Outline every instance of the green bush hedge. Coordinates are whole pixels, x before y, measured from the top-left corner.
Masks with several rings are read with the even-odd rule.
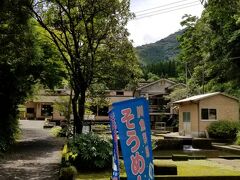
[[[235,122],[224,120],[219,120],[221,121],[217,121],[210,124],[207,129],[209,134],[210,138],[223,139],[230,139],[234,140],[236,137],[237,132],[240,127],[240,126],[239,122]]]
[[[77,175],[77,171],[75,167],[73,166],[68,166],[70,167],[65,167],[61,168],[60,173],[60,175],[59,180],[71,180],[75,179],[75,178]]]
[[[236,144],[239,145],[240,145],[240,129],[237,134]]]
[[[16,139],[18,139],[20,135],[20,130],[18,126],[18,122],[16,112],[14,114],[14,110],[10,113],[12,114],[7,115],[7,117],[0,117],[0,152],[4,152],[8,150],[12,144],[13,145],[15,143]]]
[[[95,170],[110,168],[112,165],[112,145],[111,140],[92,133],[88,133],[90,134],[83,134],[79,135],[72,139],[68,142],[68,147],[63,150],[63,165],[66,166],[72,165],[74,166],[79,170]]]
[[[56,127],[51,128],[50,132],[52,136],[53,135],[55,137],[61,137],[65,135],[63,134],[62,133],[62,127],[58,126],[54,126]]]

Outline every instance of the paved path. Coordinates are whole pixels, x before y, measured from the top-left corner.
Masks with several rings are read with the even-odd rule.
[[[18,143],[13,147],[11,151],[4,155],[4,158],[0,157],[0,180],[51,180],[58,179],[59,167],[61,159],[61,150],[64,143],[63,139],[51,137],[49,130],[43,129],[43,121],[38,121],[20,120],[20,126],[22,130],[22,136]]]

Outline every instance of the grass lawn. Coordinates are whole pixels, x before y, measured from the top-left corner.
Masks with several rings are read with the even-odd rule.
[[[240,170],[235,169],[231,166],[227,165],[219,164],[215,162],[207,160],[196,160],[182,161],[162,160],[156,160],[155,163],[160,164],[173,164],[177,165],[177,169],[179,177],[180,176],[216,176],[235,175],[239,175],[240,177]],[[111,171],[104,171],[106,172],[90,173],[80,173],[77,179],[80,180],[105,180],[109,179],[111,175]]]
[[[104,172],[100,172],[96,173],[92,172],[91,174],[91,172],[85,173],[79,173],[78,177],[75,179],[80,180],[105,180],[110,179],[111,173],[110,171],[106,171]]]
[[[162,160],[158,160],[154,163],[161,164],[173,164],[177,165],[177,169],[179,177],[180,176],[214,176],[236,175],[240,175],[240,170],[235,169],[232,167],[227,165],[219,164],[215,162],[207,160],[196,160],[182,161]]]

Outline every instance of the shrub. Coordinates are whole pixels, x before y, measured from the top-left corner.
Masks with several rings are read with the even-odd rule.
[[[240,131],[238,131],[237,135],[236,144],[239,145],[240,145]]]
[[[59,180],[71,180],[75,179],[76,174],[77,176],[77,171],[75,167],[73,166],[68,166],[70,167],[65,167],[61,168],[60,173],[60,175]]]
[[[62,121],[61,124],[62,131],[61,132],[64,137],[69,137],[69,138],[73,136],[73,121],[71,120],[65,120],[67,121]]]
[[[59,126],[54,126],[56,127],[52,127],[50,132],[53,136],[57,137],[61,137],[62,135],[62,128]]]
[[[230,139],[234,140],[236,138],[236,134],[239,127],[239,123],[238,122],[234,122],[223,120],[219,121],[217,121],[210,124],[207,129],[210,137],[212,138],[221,139]]]
[[[93,129],[93,132],[101,134],[107,131],[109,131],[110,127],[108,125],[98,124],[100,125],[96,124],[98,125],[94,125],[92,131]]]
[[[152,139],[152,150],[155,150],[157,147],[157,140],[156,139]]]
[[[75,137],[75,138],[70,140],[68,144],[68,153],[65,154],[65,160],[76,167],[80,170],[92,170],[103,169],[108,168],[112,166],[112,145],[110,139],[104,138],[92,133],[88,133],[90,134],[82,134]]]
[[[20,130],[18,126],[18,121],[16,116],[14,113],[14,111],[13,111],[6,117],[1,117],[0,124],[0,152],[4,152],[8,150],[9,150],[10,146],[14,144],[17,138],[18,139],[20,135]]]

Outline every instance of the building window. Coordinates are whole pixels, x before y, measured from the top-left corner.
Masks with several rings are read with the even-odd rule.
[[[190,122],[190,112],[183,112],[183,122]]]
[[[53,108],[51,105],[42,105],[41,112],[41,116],[52,116]]]
[[[201,119],[206,120],[216,120],[217,118],[217,114],[216,109],[210,109],[204,108],[202,109],[201,110]]]
[[[27,113],[32,114],[34,113],[34,108],[27,108]]]
[[[109,107],[108,106],[100,107],[100,108],[96,106],[92,106],[88,109],[93,112],[94,115],[99,116],[108,116]]]
[[[201,109],[201,119],[208,119],[208,109]]]
[[[98,113],[99,116],[108,116],[109,107],[107,106],[103,106],[105,107],[99,108]]]
[[[122,91],[116,91],[116,95],[120,95],[123,96],[124,94],[124,92]]]

